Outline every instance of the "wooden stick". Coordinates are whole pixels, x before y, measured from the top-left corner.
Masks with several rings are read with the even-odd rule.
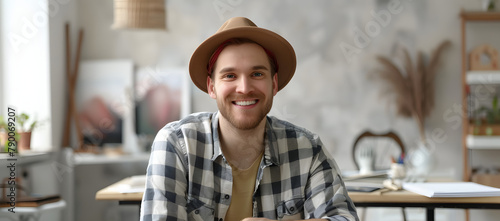
[[[78,145],[78,149],[82,149],[84,140],[83,134],[81,130],[80,124],[77,111],[76,110],[74,98],[75,92],[76,82],[78,75],[79,63],[81,51],[81,47],[83,39],[83,30],[81,29],[79,33],[78,43],[75,61],[74,65],[75,64],[71,80],[72,89],[73,89],[70,94],[71,98],[70,101],[71,109],[73,110],[72,115],[74,121],[77,134],[78,142],[77,147]]]
[[[65,31],[66,53],[66,75],[68,87],[69,97],[69,102],[73,99],[71,95],[72,88],[71,85],[72,80],[71,77],[71,61],[70,56],[71,58],[70,33],[70,28],[68,23],[66,23],[65,26]],[[64,126],[62,146],[64,147],[68,147],[69,145],[70,130],[71,120],[70,116],[72,115],[73,109],[72,111],[72,107],[69,103],[67,106],[65,119]]]

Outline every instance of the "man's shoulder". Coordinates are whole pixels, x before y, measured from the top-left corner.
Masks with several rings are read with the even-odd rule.
[[[215,113],[207,112],[196,112],[198,113],[193,113],[179,120],[175,126],[195,125],[205,124],[207,123],[211,123],[213,117]]]
[[[171,122],[164,126],[158,133],[158,135],[163,136],[174,134],[179,134],[187,130],[196,131],[205,133],[210,132],[212,120],[215,113],[203,112],[199,112],[197,113],[193,113],[177,121]]]
[[[276,117],[272,116],[268,116],[267,118],[274,133],[278,133],[289,134],[292,132],[296,137],[293,138],[303,137],[307,137],[309,139],[317,139],[318,137],[316,134],[305,128],[297,125],[288,121],[280,119]],[[293,137],[289,137],[287,138],[291,138]]]

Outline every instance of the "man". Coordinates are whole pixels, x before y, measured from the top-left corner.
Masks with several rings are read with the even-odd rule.
[[[148,166],[146,186],[141,209],[141,220],[220,220],[236,221],[292,219],[358,220],[355,208],[348,195],[337,166],[324,149],[319,137],[304,129],[267,115],[271,108],[274,95],[286,85],[294,74],[296,63],[295,52],[289,43],[276,33],[258,27],[251,21],[245,18],[238,17],[230,19],[212,36],[203,42],[192,55],[189,67],[191,78],[196,86],[216,100],[219,111],[215,113],[198,113],[167,125],[158,133],[153,144],[150,162]]]

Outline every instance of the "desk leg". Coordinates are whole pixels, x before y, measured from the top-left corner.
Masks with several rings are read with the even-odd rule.
[[[434,221],[435,215],[435,208],[431,208],[430,207],[426,208],[426,220],[429,221]]]

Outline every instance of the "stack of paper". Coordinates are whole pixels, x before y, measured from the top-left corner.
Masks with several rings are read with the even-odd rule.
[[[500,196],[500,189],[479,184],[471,182],[431,182],[427,183],[403,183],[403,189],[423,195],[429,197],[481,197]]]
[[[343,171],[342,176],[344,180],[344,181],[361,179],[366,178],[375,178],[380,177],[384,178],[387,177],[388,171],[389,170],[378,170],[367,174],[360,174],[359,171]]]
[[[115,191],[122,193],[139,193],[144,192],[146,179],[146,175],[139,175],[137,176],[132,176],[127,184],[122,184],[115,186]]]

